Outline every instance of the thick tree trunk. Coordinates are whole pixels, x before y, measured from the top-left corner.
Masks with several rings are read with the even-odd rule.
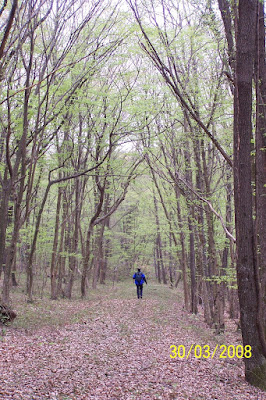
[[[244,359],[246,380],[252,384],[266,390],[266,359],[263,353],[263,348],[258,327],[258,295],[256,255],[254,226],[253,225],[252,202],[251,167],[252,112],[252,84],[255,50],[255,37],[257,0],[239,0],[239,14],[237,38],[236,66],[235,127],[234,138],[235,160],[235,202],[237,245],[237,269],[238,289],[240,308],[240,316],[243,342],[243,346],[251,346],[252,352],[252,357]]]

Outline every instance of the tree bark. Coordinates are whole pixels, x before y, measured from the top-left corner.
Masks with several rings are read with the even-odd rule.
[[[100,276],[100,284],[104,284],[105,282],[107,271],[108,264],[108,260],[111,255],[111,241],[108,237],[107,239],[104,239],[103,260],[103,261],[101,265]],[[109,217],[102,223],[105,223],[106,228],[110,229],[110,217]]]
[[[157,258],[156,256],[158,267],[158,279],[160,283],[161,277],[163,282],[165,284],[167,283],[166,279],[166,275],[165,273],[163,256],[162,247],[162,243],[160,229],[160,225],[158,211],[158,207],[157,200],[155,194],[153,194],[154,203],[155,217],[157,233],[156,240],[156,252]]]
[[[256,185],[256,227],[257,249],[257,264],[260,271],[261,292],[259,316],[262,320],[264,328],[264,334],[266,337],[266,216],[266,143],[266,78],[265,47],[264,6],[264,2],[258,2],[257,23],[256,52],[255,66],[256,100],[256,137],[255,141],[256,145],[255,169]]]
[[[181,211],[177,193],[177,187],[175,191],[176,195],[177,207],[177,212],[178,224],[180,231],[181,254],[182,263],[181,267],[183,276],[183,283],[184,297],[185,309],[188,310],[192,307],[191,306],[189,299],[189,290],[188,286],[187,269],[188,264],[186,248],[185,242],[185,238],[184,227],[182,222]]]
[[[53,245],[51,261],[50,277],[51,281],[51,299],[56,299],[57,297],[56,283],[57,273],[57,251],[59,235],[59,226],[60,216],[61,204],[62,190],[59,186],[58,190],[57,199],[56,217],[55,220],[55,228]]]
[[[195,247],[194,230],[192,221],[193,215],[193,213],[191,217],[189,213],[188,218],[188,227],[190,232],[189,235],[189,260],[191,284],[191,311],[192,313],[197,314],[198,310],[197,305],[197,293],[196,276],[195,255]]]
[[[252,357],[244,358],[245,366],[245,375],[247,382],[266,390],[266,359],[263,353],[263,345],[261,341],[258,324],[258,289],[256,274],[257,274],[255,238],[252,209],[251,160],[252,118],[252,82],[255,53],[255,40],[256,20],[257,0],[239,0],[239,15],[236,48],[236,85],[235,108],[236,112],[235,119],[234,145],[235,155],[235,201],[237,248],[237,275],[241,325],[243,342],[243,346],[251,346],[252,352]]]

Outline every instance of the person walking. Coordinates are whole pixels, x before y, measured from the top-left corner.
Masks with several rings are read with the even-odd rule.
[[[145,276],[142,272],[140,268],[138,268],[138,270],[135,274],[134,272],[133,278],[135,281],[135,282],[137,289],[137,296],[138,298],[142,298],[143,290],[143,284],[145,281],[147,285],[147,281]]]

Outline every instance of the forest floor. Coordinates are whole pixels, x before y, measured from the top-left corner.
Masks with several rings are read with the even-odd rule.
[[[222,351],[221,345],[241,345],[241,338],[234,322],[227,321],[227,333],[217,336],[203,321],[202,314],[195,316],[184,311],[182,296],[179,290],[148,283],[144,288],[144,297],[141,301],[136,298],[134,285],[117,284],[113,289],[111,284],[90,293],[86,302],[78,299],[54,301],[46,299],[38,300],[33,304],[26,304],[18,294],[13,304],[18,315],[12,326],[0,330],[0,400],[27,400],[154,400],[159,399],[168,400],[266,400],[266,393],[247,384],[244,379],[244,369],[243,360],[236,358],[220,358]],[[193,348],[187,359],[188,352],[192,344],[201,346],[210,345],[210,358],[196,358]],[[171,358],[170,345],[185,346],[186,354],[184,358]],[[217,344],[218,347],[216,354],[211,358]],[[197,347],[198,357],[201,348]]]

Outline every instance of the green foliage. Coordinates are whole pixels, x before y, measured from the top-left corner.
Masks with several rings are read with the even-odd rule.
[[[29,77],[31,87],[27,115],[28,130],[26,154],[27,158],[26,179],[22,208],[23,215],[17,247],[19,255],[32,246],[37,217],[49,180],[65,178],[93,168],[97,162],[105,161],[86,175],[77,179],[65,180],[51,187],[42,215],[36,250],[35,267],[45,281],[53,251],[58,190],[61,194],[56,261],[65,260],[65,275],[69,272],[69,258],[75,257],[81,270],[88,228],[100,200],[100,190],[104,187],[104,200],[99,219],[117,202],[126,187],[123,201],[106,223],[103,235],[103,252],[108,264],[107,275],[111,276],[115,268],[126,275],[130,269],[142,264],[153,269],[157,235],[160,234],[165,265],[173,265],[174,271],[179,271],[182,254],[181,237],[188,257],[190,232],[188,222],[188,215],[194,228],[196,257],[202,254],[200,234],[204,232],[206,239],[206,256],[210,257],[207,237],[209,229],[206,216],[208,208],[184,183],[175,179],[178,175],[225,217],[227,202],[223,162],[201,128],[191,118],[185,122],[184,108],[139,44],[145,42],[139,26],[128,11],[106,9],[90,18],[78,32],[80,13],[76,19],[66,11],[65,19],[58,18],[58,27],[51,16],[36,28],[32,70]],[[175,74],[183,96],[194,108],[205,125],[209,125],[213,134],[229,154],[232,155],[232,96],[222,71],[224,67],[222,56],[224,46],[215,11],[203,2],[197,4],[190,0],[187,7],[172,11],[171,17],[162,22],[164,15],[159,3],[155,15],[152,2],[145,2],[139,7],[143,12],[143,26],[162,61]],[[16,54],[16,70],[8,69],[7,78],[1,83],[6,92],[9,84],[11,116],[11,135],[10,142],[11,162],[14,167],[19,141],[22,136],[24,120],[25,94],[21,88],[25,80],[30,53],[28,38],[21,46],[21,53]],[[223,250],[228,244],[219,219],[212,219],[218,264]],[[99,231],[97,225],[93,230],[89,259],[92,266],[98,250],[97,237]],[[144,160],[127,188],[127,179],[133,164],[144,156]],[[78,240],[75,252],[73,246],[76,210],[79,209]],[[219,283],[226,279],[228,285],[235,281],[229,268],[224,277],[218,276],[212,279]],[[0,115],[5,127],[8,123],[5,103],[0,108]],[[13,220],[7,230],[7,244],[11,240],[14,230]],[[209,192],[198,187],[200,173],[203,186],[208,179]],[[156,226],[154,195],[157,199],[159,226]],[[207,173],[203,171],[202,151],[206,155]],[[153,182],[154,178],[147,162],[148,157],[157,180],[157,187]],[[23,17],[19,16],[15,30],[23,26]],[[65,34],[64,39],[55,32],[59,26]],[[196,150],[199,145],[200,165],[198,169]],[[203,207],[203,222],[200,222],[199,211]],[[0,163],[0,174],[4,173],[5,165]],[[52,37],[56,41],[52,49]],[[196,212],[190,216],[192,207]],[[32,191],[27,192],[32,182]],[[39,86],[36,82],[43,77]],[[23,221],[26,208],[28,213]]]

